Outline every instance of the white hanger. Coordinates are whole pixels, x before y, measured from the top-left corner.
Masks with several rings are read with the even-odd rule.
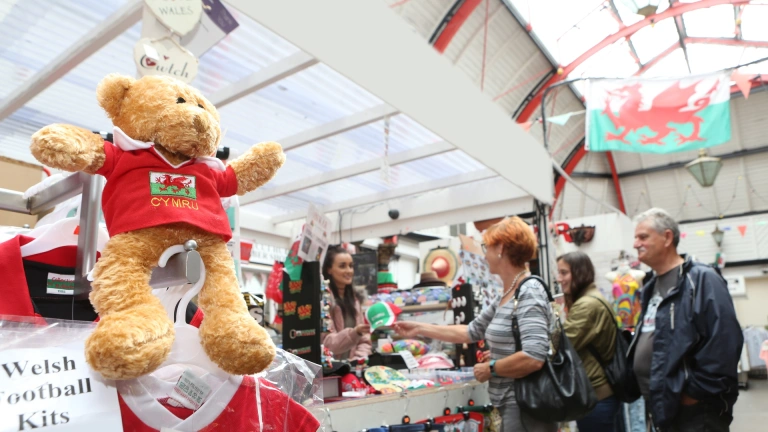
[[[205,281],[205,266],[201,262],[200,278],[194,285],[185,292],[178,303],[171,300],[177,296],[173,294],[180,294],[188,286],[170,288],[166,296],[162,296],[163,303],[170,318],[174,321],[175,337],[169,358],[157,369],[176,364],[184,364],[198,367],[223,381],[231,375],[222,370],[208,358],[200,342],[199,329],[186,323],[185,318],[187,307],[192,298],[200,292]],[[177,245],[169,248],[160,256],[159,267],[165,267],[169,259],[175,254],[185,252],[183,245]]]
[[[73,218],[66,218],[49,225],[45,225],[35,229],[29,235],[37,237],[32,241],[20,247],[22,257],[43,253],[64,246],[78,246],[78,234],[74,234],[79,224],[79,218],[75,217]],[[99,226],[98,231],[97,251],[102,251],[109,237],[109,235],[103,227]]]

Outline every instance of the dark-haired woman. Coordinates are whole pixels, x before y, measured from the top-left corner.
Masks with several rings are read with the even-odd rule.
[[[325,279],[330,281],[330,289],[333,295],[333,304],[330,311],[331,321],[327,333],[323,334],[322,344],[334,353],[334,358],[342,360],[363,358],[367,358],[371,353],[370,325],[365,323],[359,301],[355,295],[352,285],[354,273],[352,256],[344,249],[338,246],[331,246],[328,251],[323,266],[323,275]]]
[[[617,327],[615,317],[607,301],[601,294],[595,284],[595,270],[590,258],[582,252],[572,252],[557,258],[558,275],[557,279],[563,291],[568,312],[564,329],[568,338],[579,355],[599,401],[592,412],[577,422],[579,431],[588,432],[614,432],[619,403],[614,396],[600,363],[595,357],[592,350],[606,363],[613,359]]]

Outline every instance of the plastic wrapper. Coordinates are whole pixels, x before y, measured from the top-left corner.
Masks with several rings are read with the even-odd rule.
[[[254,376],[223,376],[219,373],[208,372],[197,366],[173,364],[137,379],[114,382],[104,379],[88,367],[84,359],[84,341],[95,327],[95,323],[34,318],[0,316],[0,432],[26,430],[56,425],[56,431],[124,430],[129,431],[239,431],[316,432],[324,415],[320,367],[279,349],[274,361],[268,369]]]

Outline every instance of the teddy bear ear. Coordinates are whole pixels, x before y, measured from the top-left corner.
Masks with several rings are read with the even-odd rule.
[[[97,98],[100,105],[107,113],[110,118],[114,118],[119,115],[121,103],[124,98],[127,91],[136,81],[133,77],[117,74],[109,74],[98,84],[97,91]]]

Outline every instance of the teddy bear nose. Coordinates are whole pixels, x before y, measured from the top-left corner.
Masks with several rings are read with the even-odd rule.
[[[208,128],[205,121],[204,121],[200,115],[196,115],[193,119],[193,124],[196,131],[196,132],[200,133],[204,133]]]

